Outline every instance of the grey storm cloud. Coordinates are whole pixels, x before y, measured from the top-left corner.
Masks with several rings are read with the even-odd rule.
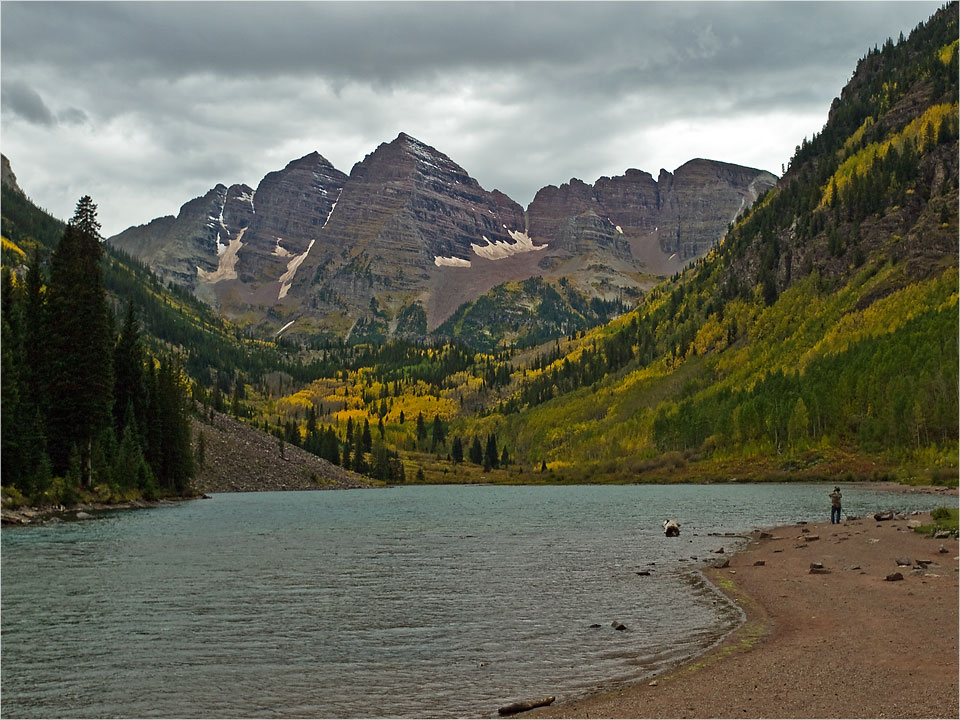
[[[641,79],[656,83],[734,75],[753,77],[799,63],[831,63],[844,46],[856,56],[864,50],[857,37],[905,16],[903,3],[565,3],[418,3],[414,2],[330,3],[283,2],[101,3],[10,3],[3,8],[2,48],[4,61],[37,60],[98,74],[105,66],[112,75],[173,78],[197,72],[229,77],[320,76],[333,80],[396,84],[460,70],[530,71],[537,76],[572,77],[580,90],[612,91]]]
[[[4,148],[27,192],[67,215],[79,194],[99,192],[105,231],[167,213],[218,182],[255,184],[265,173],[311,151],[319,151],[345,172],[377,146],[404,130],[445,152],[488,188],[498,187],[525,205],[540,187],[576,176],[588,181],[636,166],[656,174],[662,163],[672,169],[697,154],[777,171],[804,135],[819,131],[830,104],[868,49],[930,17],[937,2],[7,2],[0,4],[0,71],[3,87]]]
[[[55,117],[38,92],[24,82],[15,80],[8,83],[4,82],[0,91],[0,104],[4,110],[18,115],[31,123],[43,125],[52,125],[55,121]]]

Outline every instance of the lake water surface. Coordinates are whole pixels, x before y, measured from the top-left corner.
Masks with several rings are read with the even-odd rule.
[[[730,553],[742,540],[715,534],[745,534],[754,528],[830,517],[827,485],[682,486],[477,487],[451,486],[348,491],[227,494],[167,507],[105,514],[87,521],[2,530],[2,639],[0,711],[4,717],[442,717],[495,715],[498,705],[517,699],[554,694],[565,698],[644,677],[696,654],[739,624],[740,612],[701,579],[697,570],[719,545]],[[855,515],[882,509],[931,509],[949,501],[941,497],[870,492],[853,486],[844,490],[846,510]],[[664,538],[659,524],[670,517],[683,525],[680,538]],[[619,633],[610,626],[615,619],[629,628]]]

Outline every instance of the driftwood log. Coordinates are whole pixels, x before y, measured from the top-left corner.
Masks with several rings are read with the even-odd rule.
[[[501,706],[498,710],[499,715],[504,716],[511,715],[530,710],[537,707],[548,706],[554,702],[556,696],[549,696],[543,698],[525,701],[520,701]]]

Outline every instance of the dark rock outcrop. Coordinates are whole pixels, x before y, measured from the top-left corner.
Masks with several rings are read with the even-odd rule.
[[[23,191],[19,186],[15,175],[13,172],[9,159],[4,155],[0,154],[0,182],[20,195],[24,195]]]

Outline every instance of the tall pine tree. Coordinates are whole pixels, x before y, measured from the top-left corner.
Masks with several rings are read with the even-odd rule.
[[[78,201],[76,211],[50,261],[50,276],[45,306],[48,347],[46,362],[47,400],[45,410],[48,432],[48,447],[55,471],[62,472],[67,469],[72,449],[76,448],[80,463],[80,476],[84,485],[89,483],[93,441],[112,423],[113,386],[111,349],[113,344],[112,320],[107,304],[101,269],[100,226],[96,219],[96,206],[88,195]]]

